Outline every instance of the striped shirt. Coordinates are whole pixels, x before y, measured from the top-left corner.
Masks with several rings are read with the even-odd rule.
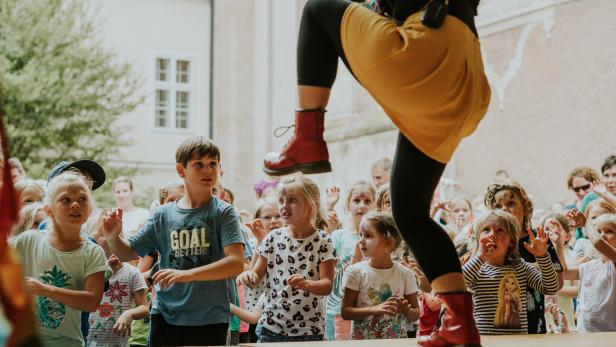
[[[485,263],[477,256],[472,257],[463,267],[465,282],[473,294],[474,315],[480,334],[485,335],[510,334],[527,334],[527,287],[533,288],[542,293],[548,295],[555,294],[559,288],[558,278],[551,261],[550,256],[546,255],[536,258],[539,267],[539,271],[531,264],[521,260],[516,263],[500,267],[493,266]]]

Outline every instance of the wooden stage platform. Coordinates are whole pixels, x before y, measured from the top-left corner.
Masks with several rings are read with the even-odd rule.
[[[576,333],[564,334],[534,335],[500,336],[486,336],[482,337],[482,347],[489,347],[586,347],[616,347],[616,332],[611,332],[607,333],[600,333],[580,334]],[[415,339],[401,339],[397,340],[361,340],[330,342],[310,342],[288,343],[240,344],[240,346],[281,347],[364,347],[372,346],[403,347],[412,347],[416,346]]]

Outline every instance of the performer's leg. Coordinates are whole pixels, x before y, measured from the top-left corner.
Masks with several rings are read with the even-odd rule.
[[[393,216],[410,249],[446,307],[447,311],[440,329],[430,336],[422,337],[417,342],[424,346],[444,346],[456,344],[473,346],[479,344],[479,336],[473,318],[472,298],[467,291],[458,257],[452,242],[448,235],[429,215],[431,199],[446,165],[427,156],[413,145],[406,137],[400,134],[393,164],[390,185]]]
[[[309,0],[304,8],[300,25],[297,52],[297,61],[299,104],[299,109],[296,113],[295,130],[295,136],[285,147],[281,153],[270,153],[265,157],[264,171],[272,175],[283,175],[300,170],[305,173],[315,173],[331,171],[326,143],[323,139],[325,109],[329,101],[330,91],[336,76],[339,56],[348,67],[342,47],[340,36],[340,25],[344,13],[350,2],[343,0]]]

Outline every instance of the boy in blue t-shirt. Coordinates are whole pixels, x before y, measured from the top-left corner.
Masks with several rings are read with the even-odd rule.
[[[103,233],[111,251],[122,260],[128,260],[155,250],[160,253],[160,269],[153,277],[157,295],[151,311],[150,345],[178,346],[183,345],[225,345],[230,314],[229,304],[230,300],[226,279],[238,275],[243,271],[244,249],[238,215],[234,207],[212,195],[212,188],[218,180],[220,167],[220,150],[208,138],[197,136],[185,140],[176,151],[176,170],[185,183],[185,196],[176,202],[161,206],[151,217],[144,227],[134,236],[127,240],[120,236],[122,232],[121,210],[106,210],[103,222]]]

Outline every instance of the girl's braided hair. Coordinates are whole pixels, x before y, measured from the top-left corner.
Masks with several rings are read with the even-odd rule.
[[[485,206],[490,209],[494,209],[495,201],[495,197],[498,192],[505,191],[510,191],[514,194],[519,197],[522,205],[524,217],[522,225],[520,227],[524,230],[531,228],[531,219],[533,212],[533,204],[522,186],[516,182],[511,181],[503,184],[491,184],[487,189],[484,199]]]

